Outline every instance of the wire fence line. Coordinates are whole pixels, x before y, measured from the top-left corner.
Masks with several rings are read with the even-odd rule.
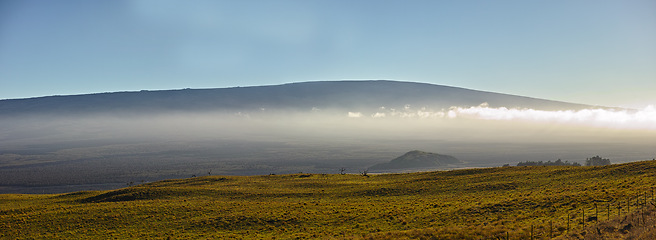
[[[644,191],[638,194],[610,197],[603,199],[595,199],[591,202],[583,203],[584,206],[568,212],[566,216],[556,218],[556,219],[551,218],[547,221],[543,220],[534,220],[530,225],[518,230],[507,230],[482,239],[497,239],[501,240],[520,239],[549,239],[564,236],[575,231],[583,231],[588,227],[596,224],[601,221],[621,218],[623,216],[627,218],[631,222],[636,224],[636,226],[631,225],[629,228],[644,226],[655,223],[648,223],[646,219],[648,216],[645,212],[646,208],[650,206],[656,208],[655,194],[652,186],[650,191]],[[539,218],[535,214],[534,218]],[[620,229],[624,231],[628,229]]]

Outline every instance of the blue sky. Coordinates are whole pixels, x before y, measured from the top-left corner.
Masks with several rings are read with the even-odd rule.
[[[588,104],[639,107],[656,104],[656,1],[419,1],[368,1],[258,0],[236,1],[105,0],[91,1],[1,0],[0,5],[0,99],[150,89],[210,88],[277,84],[306,81],[354,79],[382,79],[423,82]]]

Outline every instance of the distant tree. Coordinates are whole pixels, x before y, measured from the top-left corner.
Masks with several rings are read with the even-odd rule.
[[[533,161],[528,161],[524,162],[520,162],[516,165],[519,166],[539,166],[543,165],[543,162],[541,161],[537,162]]]
[[[369,177],[368,174],[368,169],[366,169],[360,172],[362,176]]]
[[[535,162],[533,161],[520,162],[516,165],[519,166],[581,166],[581,164],[575,162],[571,163],[570,163],[567,161],[564,162],[560,159],[557,160],[553,162],[551,161],[546,162],[540,161]]]
[[[597,166],[610,165],[611,163],[609,159],[605,159],[599,156],[596,156],[586,159],[586,163],[584,164],[587,166]]]
[[[343,166],[341,169],[340,167],[340,174],[343,175],[344,175],[346,170]]]

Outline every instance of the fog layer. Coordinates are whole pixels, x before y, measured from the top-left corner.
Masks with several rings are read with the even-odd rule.
[[[410,150],[420,150],[451,155],[465,162],[461,167],[479,167],[515,164],[520,161],[552,161],[558,159],[573,162],[582,162],[588,157],[599,155],[610,159],[615,163],[656,158],[656,112],[653,107],[637,111],[592,109],[553,111],[499,107],[493,108],[483,104],[475,107],[454,107],[436,110],[408,105],[400,109],[383,107],[368,110],[310,108],[305,111],[280,111],[268,109],[246,112],[233,111],[191,112],[164,111],[145,114],[134,113],[57,115],[50,114],[0,118],[0,181],[8,192],[18,186],[43,186],[77,184],[124,184],[175,177],[186,177],[211,174],[258,174],[306,172],[335,173],[343,166],[350,172],[358,172],[378,163],[388,161]]]

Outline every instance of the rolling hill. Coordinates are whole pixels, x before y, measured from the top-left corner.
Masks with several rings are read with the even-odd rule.
[[[653,184],[656,179],[656,161],[637,162],[596,167],[548,166],[536,167],[502,167],[402,174],[382,174],[363,177],[356,174],[303,174],[248,176],[210,176],[162,181],[109,191],[88,191],[60,194],[30,195],[0,194],[0,239],[84,239],[107,238],[130,239],[330,239],[508,239],[547,239],[551,237],[579,239],[594,237],[598,239],[653,239],[656,233],[653,227],[656,214],[654,207]]]

